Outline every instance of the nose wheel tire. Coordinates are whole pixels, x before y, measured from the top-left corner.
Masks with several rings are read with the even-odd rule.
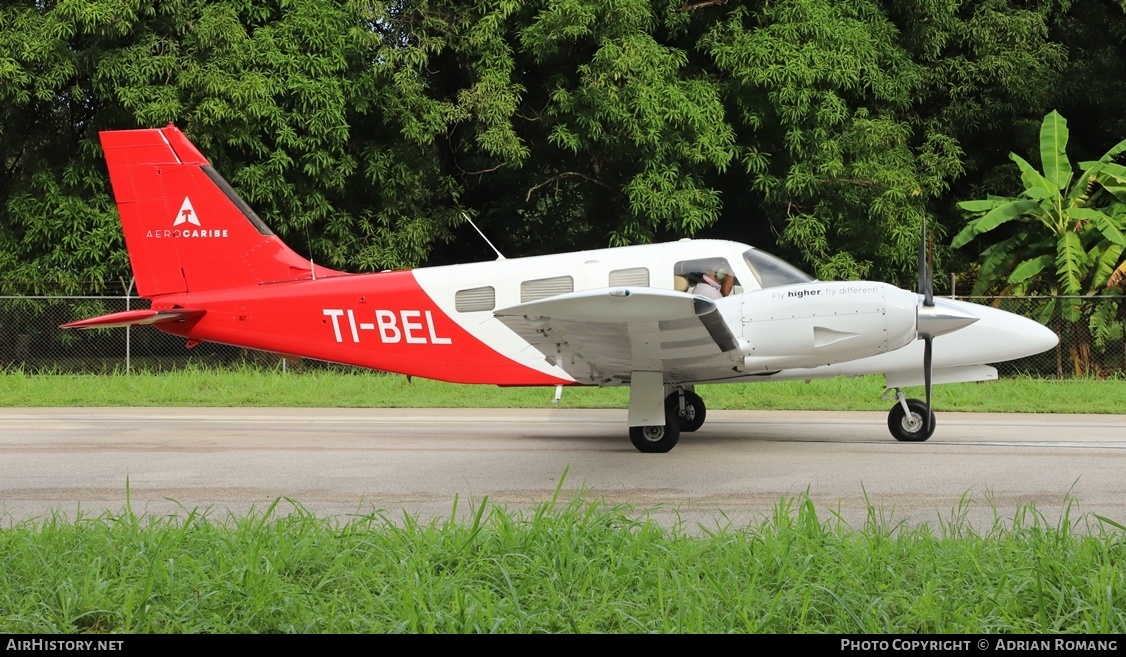
[[[922,442],[930,438],[935,428],[935,415],[922,400],[916,399],[907,399],[906,403],[910,411],[906,414],[901,404],[897,403],[890,409],[888,417],[888,428],[897,441],[911,442]],[[924,419],[929,415],[930,421],[928,426]]]
[[[701,396],[687,389],[684,393],[684,408],[682,414],[680,406],[680,392],[674,392],[668,395],[665,400],[666,413],[678,419],[680,432],[693,432],[697,430],[703,425],[706,415],[706,408]]]
[[[665,453],[669,451],[677,444],[681,430],[675,414],[666,413],[666,425],[660,425],[629,427],[631,441],[637,450],[644,453]]]

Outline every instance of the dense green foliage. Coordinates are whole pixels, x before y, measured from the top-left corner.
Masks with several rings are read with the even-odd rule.
[[[126,633],[670,633],[1121,634],[1126,630],[1123,526],[1113,519],[1072,516],[1070,506],[1053,522],[1031,506],[980,530],[967,523],[960,507],[934,526],[907,526],[870,508],[868,523],[854,529],[832,515],[822,519],[809,499],[781,499],[771,516],[739,528],[719,517],[717,526],[662,528],[641,510],[576,498],[567,503],[560,493],[528,512],[510,511],[483,501],[465,517],[456,504],[449,520],[428,523],[371,512],[340,526],[281,500],[264,512],[225,521],[194,509],[181,517],[139,518],[130,511],[70,521],[60,517],[0,528],[5,567],[0,573],[0,632],[15,634],[118,634]]]
[[[371,2],[346,0],[22,0],[0,6],[0,285],[14,291],[92,292],[129,273],[97,139],[98,130],[178,124],[286,242],[324,264],[354,271],[488,258],[461,215],[466,212],[509,256],[701,235],[738,239],[781,251],[824,278],[865,276],[911,285],[920,223],[926,218],[939,237],[961,229],[956,200],[1017,191],[1005,154],[1034,151],[1040,118],[1053,109],[1077,120],[1071,138],[1077,161],[1093,158],[1125,136],[1126,7],[1110,0],[857,0],[783,0],[768,3],[668,0],[497,0],[469,5],[451,0]],[[938,270],[963,269],[979,254],[936,247]]]
[[[951,243],[955,249],[986,233],[1008,229],[1010,234],[985,250],[973,293],[1008,292],[1020,295],[1039,294],[1056,297],[1043,308],[1041,321],[1045,323],[1056,313],[1071,325],[1072,332],[1082,331],[1081,339],[1070,341],[1070,356],[1076,376],[1090,372],[1090,343],[1122,338],[1123,329],[1117,300],[1097,306],[1082,303],[1081,296],[1110,295],[1116,292],[1111,286],[1126,245],[1126,166],[1113,162],[1126,148],[1126,140],[1120,141],[1096,161],[1080,163],[1080,173],[1077,177],[1067,154],[1069,131],[1067,121],[1055,110],[1045,117],[1040,132],[1041,172],[1016,153],[1009,154],[1020,170],[1024,189],[1017,197],[996,196],[957,204],[972,219]]]
[[[1076,176],[1066,151],[1069,135],[1067,121],[1056,111],[1045,116],[1040,135],[1040,155],[1043,171],[1038,171],[1015,152],[1009,155],[1019,168],[1025,188],[1018,197],[993,196],[983,200],[961,202],[958,206],[973,219],[954,239],[952,246],[956,248],[966,244],[975,237],[1014,221],[1024,224],[1011,236],[986,250],[974,294],[985,294],[993,286],[1004,287],[1022,295],[1033,292],[1051,295],[1094,295],[1104,290],[1126,245],[1126,168],[1112,161],[1126,149],[1126,140],[1119,142],[1096,161],[1081,163],[1081,174]],[[1068,306],[1064,314],[1070,322],[1078,319],[1078,310]]]

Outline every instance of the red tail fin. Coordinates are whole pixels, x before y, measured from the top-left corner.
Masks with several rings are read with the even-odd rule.
[[[148,298],[177,292],[195,292],[332,275],[339,272],[315,266],[288,248],[256,215],[177,128],[169,124],[166,128],[101,132],[101,139],[139,295]]]

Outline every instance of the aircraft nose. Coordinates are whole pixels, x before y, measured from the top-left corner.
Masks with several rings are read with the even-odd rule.
[[[1023,318],[1027,326],[1023,327],[1024,338],[1028,343],[1033,354],[1049,350],[1055,348],[1059,343],[1059,337],[1054,331],[1034,320]]]
[[[1054,348],[1059,342],[1058,336],[1050,329],[1031,319],[993,307],[964,301],[946,299],[946,304],[960,309],[968,315],[977,316],[979,320],[961,329],[939,336],[935,344],[935,358],[941,363],[940,367],[1005,362],[1035,355]]]
[[[988,329],[993,335],[992,343],[998,352],[999,360],[1011,360],[1041,353],[1055,347],[1059,342],[1059,336],[1049,328],[1032,319],[990,307],[979,307],[989,314]]]

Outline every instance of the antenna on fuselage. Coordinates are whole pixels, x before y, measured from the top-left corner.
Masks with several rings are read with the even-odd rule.
[[[316,281],[315,265],[312,250],[312,245],[309,233],[308,224],[305,226],[307,250],[309,248],[309,256],[311,280]],[[284,366],[284,359],[283,364]]]
[[[497,255],[497,260],[504,260],[505,258],[500,252],[474,223],[466,212],[461,212],[462,215],[466,220],[476,231],[488,245]]]

